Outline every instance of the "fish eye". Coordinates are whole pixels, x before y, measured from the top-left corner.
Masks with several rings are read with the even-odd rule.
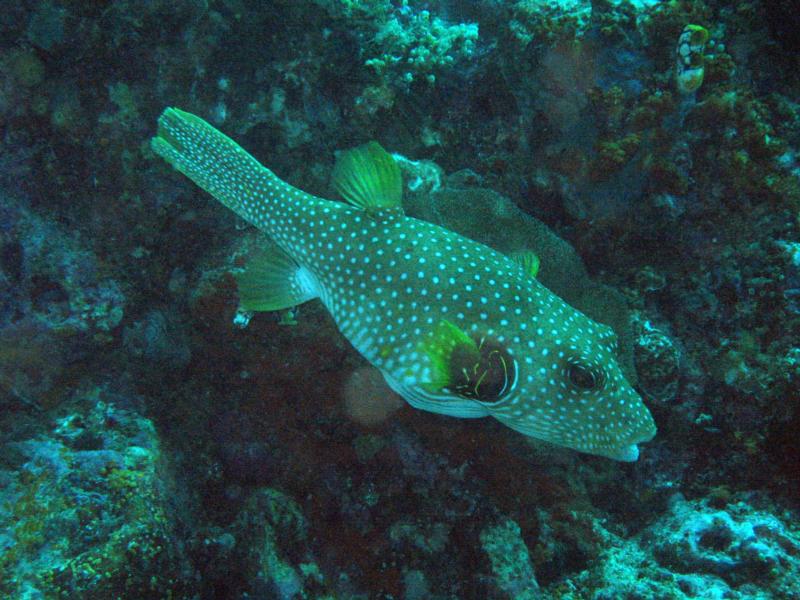
[[[589,365],[582,364],[572,360],[567,366],[566,374],[569,381],[575,388],[586,391],[598,389],[603,385],[603,376],[600,370]]]

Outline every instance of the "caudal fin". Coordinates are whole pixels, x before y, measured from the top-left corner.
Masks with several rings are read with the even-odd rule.
[[[265,226],[270,201],[289,187],[230,138],[197,116],[175,108],[167,108],[158,119],[158,133],[151,141],[151,148],[170,164],[243,218],[257,226]]]

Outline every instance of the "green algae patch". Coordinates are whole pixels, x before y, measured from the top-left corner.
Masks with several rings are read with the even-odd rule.
[[[169,478],[162,460],[155,429],[149,420],[101,401],[101,391],[86,394],[85,401],[95,406],[79,409],[58,419],[50,433],[17,443],[16,471],[0,471],[4,485],[0,494],[0,532],[0,595],[7,597],[82,598],[153,597],[183,597],[187,589],[185,578],[187,564],[180,545],[175,542],[174,520],[167,490]]]

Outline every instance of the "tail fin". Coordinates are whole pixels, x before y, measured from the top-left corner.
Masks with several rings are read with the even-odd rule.
[[[158,133],[151,141],[151,148],[174,167],[239,215],[256,226],[264,227],[267,221],[268,205],[279,193],[294,189],[283,182],[231,139],[199,117],[175,108],[167,108],[158,119]]]

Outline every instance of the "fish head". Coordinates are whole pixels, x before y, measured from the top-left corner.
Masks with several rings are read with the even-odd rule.
[[[520,343],[507,346],[509,364],[513,364],[513,381],[507,385],[507,392],[490,402],[482,402],[488,413],[509,427],[526,435],[580,451],[623,461],[636,461],[639,455],[638,445],[655,437],[656,429],[652,416],[639,395],[627,380],[619,366],[616,336],[610,327],[593,321],[577,310],[567,320],[571,325],[558,333],[539,335],[530,344],[520,337]]]
[[[596,322],[559,300],[551,312],[552,330],[504,320],[505,326],[465,331],[449,321],[443,321],[425,345],[433,376],[428,380],[406,379],[404,386],[389,376],[386,380],[416,408],[463,418],[492,416],[508,427],[529,436],[580,451],[628,462],[638,460],[638,444],[651,440],[657,432],[653,418],[639,395],[626,379],[618,363],[616,335],[610,327]]]

